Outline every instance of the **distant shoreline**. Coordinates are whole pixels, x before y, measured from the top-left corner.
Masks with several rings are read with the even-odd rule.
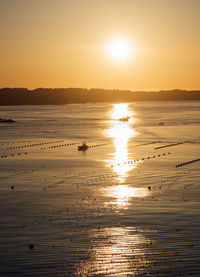
[[[55,105],[90,103],[118,103],[125,102],[148,101],[200,101],[200,90],[191,90],[191,91],[175,89],[176,90],[146,91],[140,91],[118,90],[94,89],[70,88],[40,88],[32,90],[25,88],[2,88],[0,91],[0,106],[11,105]]]

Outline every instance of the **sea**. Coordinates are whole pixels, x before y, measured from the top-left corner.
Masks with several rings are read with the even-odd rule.
[[[11,118],[17,122],[0,122],[0,276],[36,277],[45,276],[59,277],[72,276],[117,276],[172,276],[200,277],[200,124],[200,102],[174,101],[176,102],[139,102],[115,104],[107,103],[95,103],[60,105],[10,106],[0,106],[0,118]],[[85,142],[88,147],[84,152],[77,149]]]

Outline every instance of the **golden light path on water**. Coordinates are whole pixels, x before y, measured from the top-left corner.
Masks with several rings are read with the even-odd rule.
[[[92,244],[92,248],[90,254],[90,260],[84,262],[79,265],[77,271],[76,276],[137,276],[136,274],[143,274],[148,267],[149,263],[146,258],[147,250],[144,246],[150,242],[150,240],[144,236],[144,232],[136,228],[132,227],[114,227],[112,228],[106,228],[94,230],[90,233],[90,239]]]
[[[128,144],[129,140],[137,135],[137,132],[131,128],[131,124],[135,122],[134,113],[129,110],[129,104],[114,104],[112,110],[110,114],[112,121],[112,127],[106,131],[109,137],[113,138],[113,142],[115,147],[115,152],[113,158],[110,162],[112,167],[113,172],[117,174],[117,184],[109,188],[105,188],[104,193],[109,197],[113,197],[115,200],[111,203],[117,205],[117,207],[125,208],[129,203],[132,197],[144,197],[148,195],[147,189],[141,188],[134,188],[124,184],[128,176],[129,171],[136,169],[137,164],[131,163],[131,166],[129,162]]]
[[[138,276],[138,273],[141,277],[148,269],[149,263],[147,256],[148,249],[144,246],[151,242],[145,235],[145,231],[137,229],[136,227],[120,226],[114,226],[114,227],[94,229],[89,231],[89,235],[92,247],[89,252],[90,259],[80,263],[77,269],[76,276]],[[113,139],[115,150],[111,160],[106,161],[108,166],[111,167],[117,178],[113,185],[106,186],[101,188],[102,195],[108,199],[103,205],[115,207],[118,214],[118,209],[127,210],[134,197],[145,197],[149,193],[146,188],[140,188],[131,186],[126,183],[127,178],[130,171],[135,169],[137,164],[129,163],[128,143],[130,139],[136,136],[138,134],[131,128],[131,124],[135,121],[133,112],[130,112],[128,104],[115,104],[110,114],[112,121],[112,126],[107,131],[107,135]]]
[[[135,167],[134,163],[131,168],[127,163],[128,157],[128,151],[127,147],[128,145],[128,141],[137,134],[130,126],[131,125],[129,124],[134,122],[134,117],[133,113],[131,113],[128,107],[128,104],[114,104],[113,109],[110,114],[112,121],[112,127],[106,131],[109,137],[113,138],[113,141],[115,148],[114,158],[112,162],[112,168],[114,172],[118,175],[118,181],[122,183],[123,183],[128,174],[128,172],[134,168]],[[128,120],[126,121],[119,121],[127,118]]]
[[[148,192],[146,188],[133,188],[123,184],[124,185],[117,185],[113,186],[110,188],[105,188],[105,190],[104,191],[107,196],[110,197],[114,198],[114,201],[111,201],[110,204],[118,206],[116,207],[119,208],[127,208],[127,207],[130,203],[131,198],[136,197],[144,197],[148,195]],[[109,202],[105,203],[108,204],[108,203]]]

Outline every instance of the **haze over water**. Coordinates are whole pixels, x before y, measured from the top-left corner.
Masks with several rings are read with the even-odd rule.
[[[199,276],[200,268],[199,204],[200,190],[199,182],[200,178],[200,128],[200,102],[139,102],[123,104],[78,104],[59,106],[31,106],[1,107],[1,118],[14,118],[17,123],[4,123],[0,125],[0,216],[1,220],[0,239],[0,276],[183,276]],[[85,141],[89,147],[85,152],[77,151],[77,147]],[[120,121],[120,118],[130,117],[128,121]]]

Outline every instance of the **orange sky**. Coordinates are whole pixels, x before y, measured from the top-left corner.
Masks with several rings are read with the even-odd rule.
[[[176,88],[185,89],[200,89],[200,35],[200,19],[199,15],[200,7],[200,0],[52,0],[0,0],[0,87],[26,87],[30,88],[43,87],[71,87],[146,90],[172,89]],[[106,50],[111,39],[120,38],[129,41],[134,53],[124,61],[118,62],[110,58]]]

